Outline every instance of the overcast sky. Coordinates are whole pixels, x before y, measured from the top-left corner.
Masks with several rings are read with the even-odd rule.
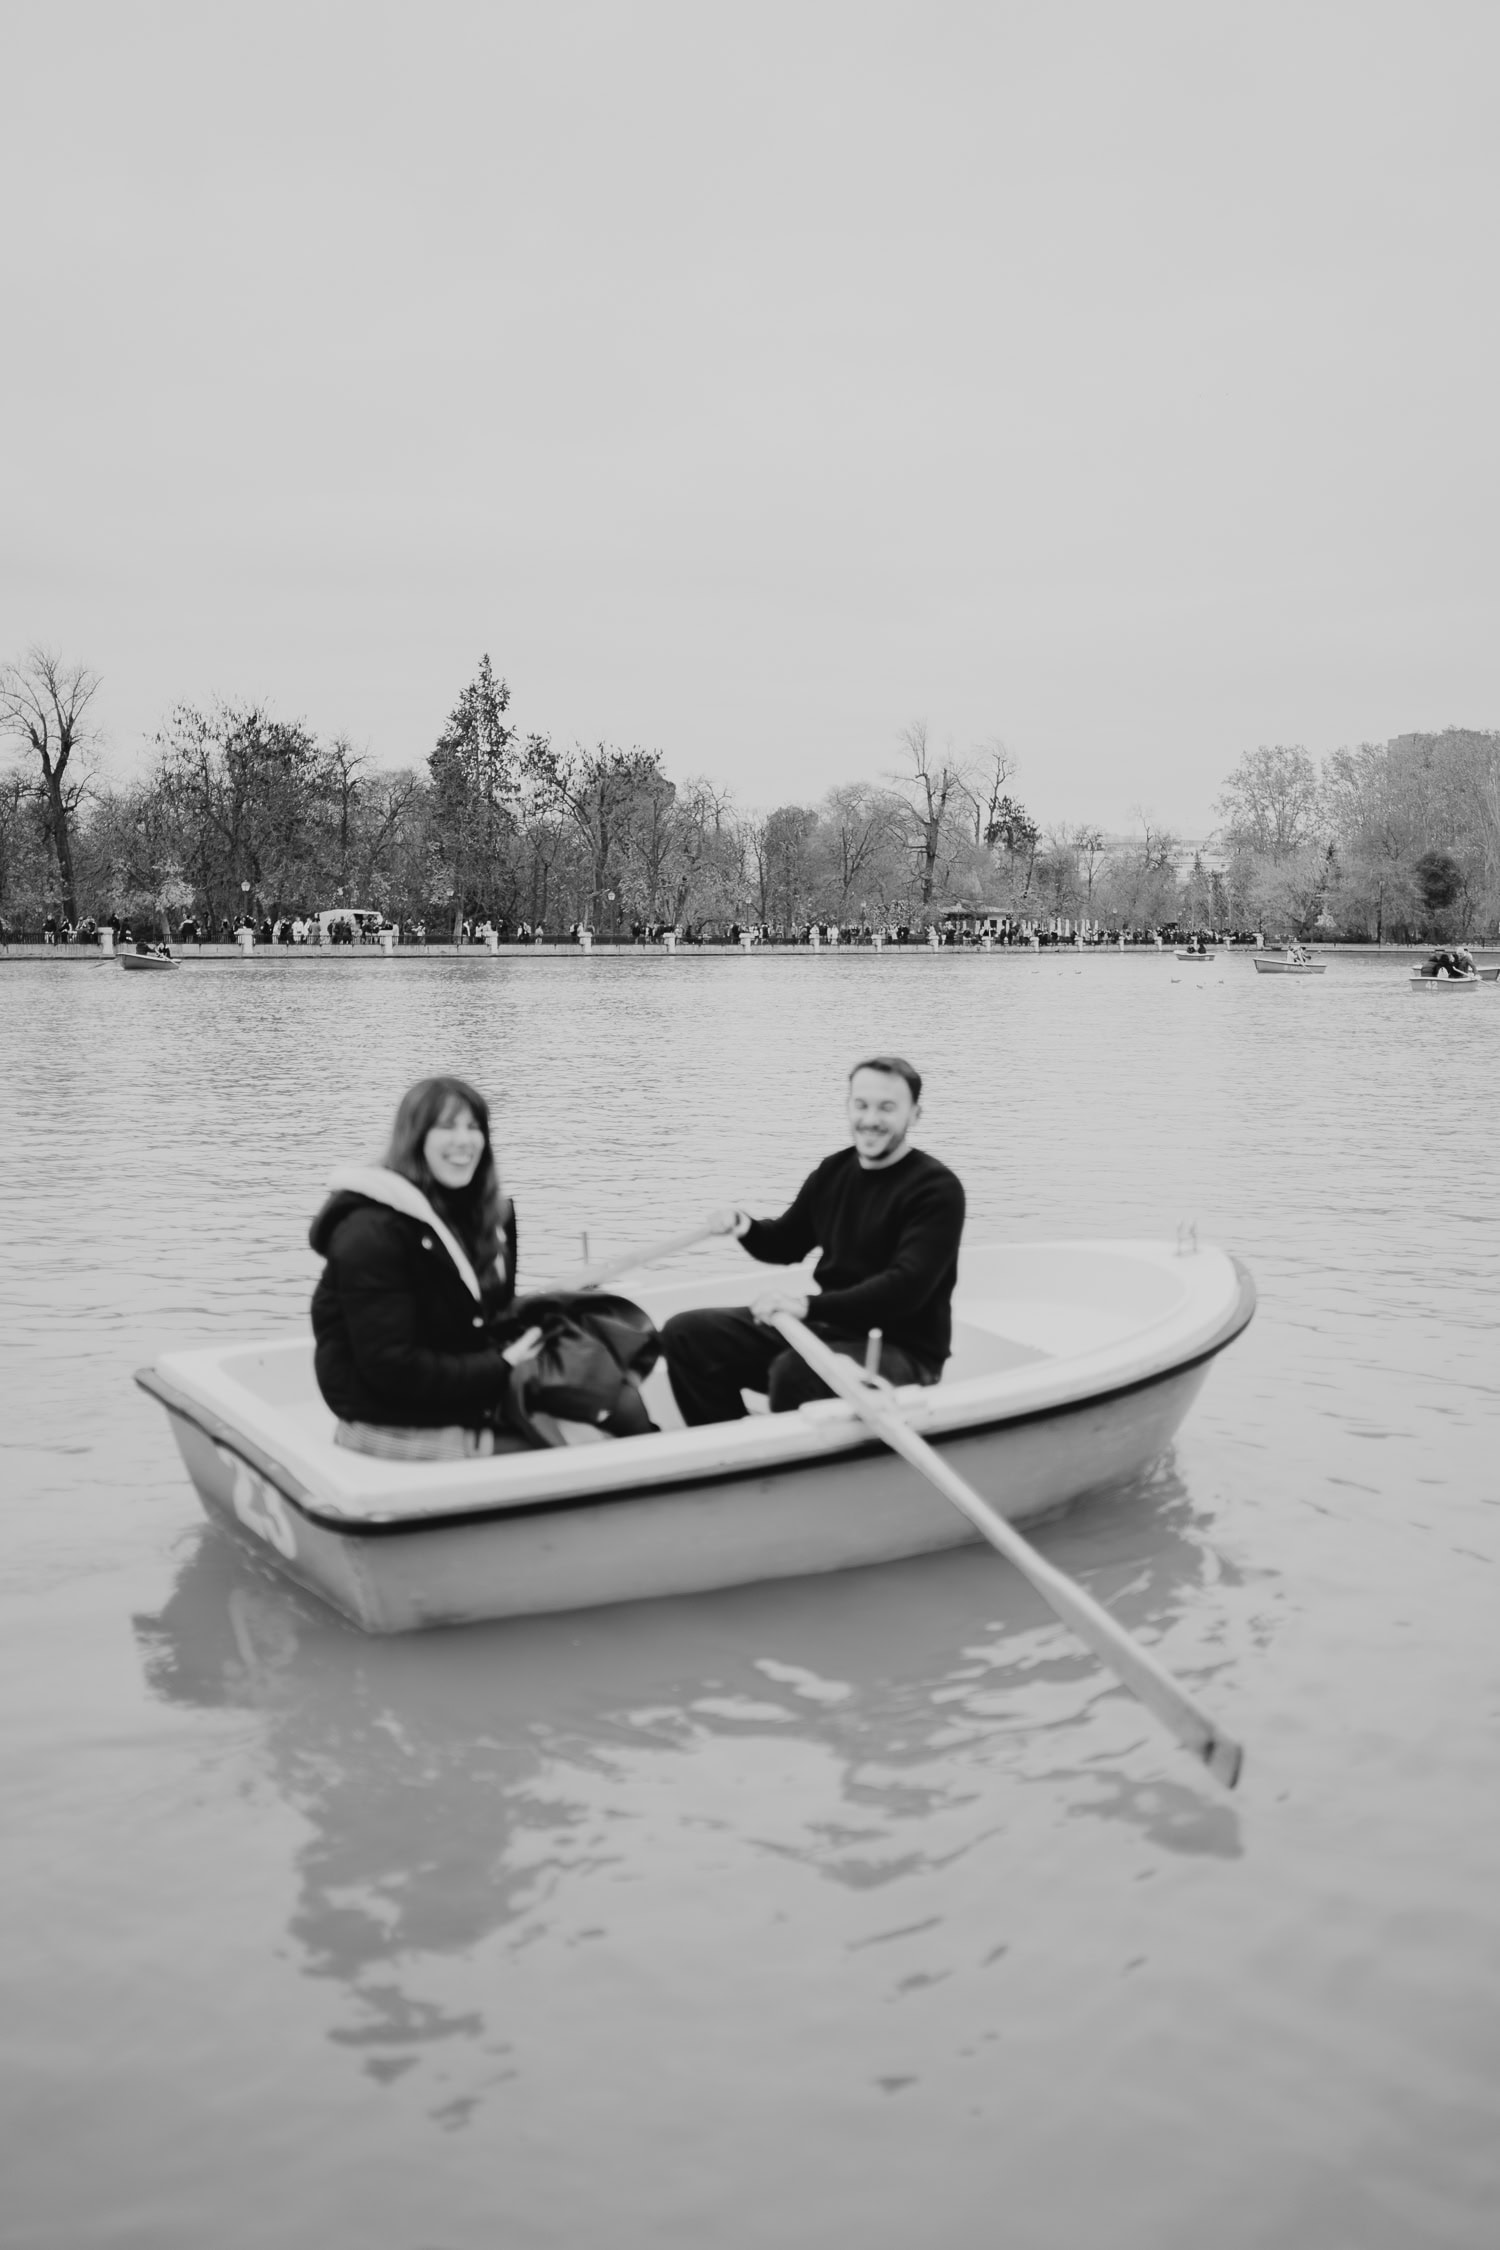
[[[1206,828],[1221,775],[1257,742],[1302,742],[1314,753],[1416,727],[1500,725],[1496,89],[1500,6],[968,0],[405,5],[0,4],[3,451],[0,656],[40,638],[98,667],[115,770],[128,771],[172,702],[252,696],[394,763],[419,761],[484,649],[509,679],[522,726],[660,748],[672,773],[708,773],[762,807],[888,770],[912,718],[962,748],[999,735],[1020,758],[1019,792],[1037,815],[1127,825],[1137,803],[1188,834]]]

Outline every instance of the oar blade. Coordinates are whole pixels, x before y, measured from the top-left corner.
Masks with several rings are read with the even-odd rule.
[[[772,1323],[837,1395],[843,1397],[893,1450],[928,1479],[1033,1586],[1060,1619],[1207,1768],[1226,1789],[1235,1788],[1244,1761],[1241,1746],[1221,1730],[1158,1660],[1080,1586],[1035,1551],[1025,1537],[911,1428],[884,1393],[866,1386],[851,1364],[834,1353],[791,1314],[775,1314]]]
[[[1203,1762],[1218,1781],[1229,1791],[1237,1786],[1243,1768],[1244,1756],[1242,1746],[1232,1738],[1222,1733],[1215,1733],[1210,1744],[1203,1752]]]
[[[1015,1552],[1011,1543],[1019,1540],[1013,1526],[1006,1525],[1009,1541],[1003,1546],[994,1542],[1043,1596],[1059,1618],[1226,1788],[1235,1788],[1243,1763],[1243,1748],[1220,1727],[1159,1661],[1083,1590],[1037,1556],[1038,1570],[1028,1568],[1026,1554]]]

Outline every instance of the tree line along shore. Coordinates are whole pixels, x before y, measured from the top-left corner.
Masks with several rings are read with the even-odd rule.
[[[659,752],[602,743],[565,749],[512,721],[510,689],[485,656],[420,761],[383,769],[342,734],[326,738],[257,704],[176,705],[153,739],[145,773],[116,783],[99,743],[100,678],[86,667],[39,648],[0,671],[0,943],[13,946],[110,924],[140,937],[221,941],[247,923],[256,933],[360,911],[450,946],[486,926],[500,941],[587,932],[599,946],[672,931],[677,942],[799,944],[815,929],[859,942],[1049,942],[1083,935],[1090,945],[1262,934],[1356,944],[1471,941],[1495,932],[1500,911],[1500,733],[1452,727],[1339,750],[1318,765],[1297,745],[1249,750],[1222,782],[1215,835],[1194,847],[1144,815],[1128,837],[1087,822],[1041,824],[1017,795],[1015,758],[998,738],[962,753],[917,722],[892,736],[879,777],[838,785],[815,802],[750,811],[716,782],[668,775]]]

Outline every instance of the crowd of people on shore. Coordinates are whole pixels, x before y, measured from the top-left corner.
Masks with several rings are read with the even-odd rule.
[[[1172,925],[1164,929],[1051,928],[1033,922],[1009,921],[964,922],[946,918],[939,922],[841,925],[833,922],[807,923],[785,927],[759,923],[690,923],[673,930],[669,925],[633,923],[628,941],[638,946],[662,943],[671,935],[682,945],[822,946],[996,948],[1117,947],[1122,942],[1130,946],[1187,945],[1206,951],[1210,946],[1256,945],[1257,932],[1185,932]],[[612,941],[592,932],[594,942],[626,942],[623,936]]]
[[[146,915],[137,930],[130,918],[114,912],[102,919],[47,916],[39,933],[0,926],[0,944],[41,943],[45,946],[97,945],[106,930],[117,945],[130,945],[142,936],[188,946],[237,944],[248,934],[259,947],[376,946],[383,936],[404,947],[570,944],[621,946],[865,948],[900,947],[972,949],[1184,945],[1203,951],[1212,946],[1256,944],[1256,933],[1186,933],[1175,930],[1094,930],[1069,934],[1029,924],[990,928],[945,923],[852,925],[824,922],[783,927],[755,922],[632,923],[628,930],[604,931],[579,921],[554,934],[543,923],[497,917],[464,918],[457,937],[445,915],[440,925],[419,918],[403,923],[369,910],[210,918],[187,914],[173,930],[162,916]]]
[[[38,933],[43,946],[98,945],[105,931],[118,946],[163,939],[182,946],[242,944],[247,933],[256,945],[269,947],[374,946],[384,941],[406,947],[570,944],[606,947],[690,947],[1039,949],[1172,948],[1202,954],[1218,948],[1261,946],[1265,934],[1249,930],[1189,930],[1175,924],[1143,928],[1032,921],[949,911],[941,920],[874,923],[805,922],[788,926],[746,920],[634,921],[625,929],[599,929],[582,920],[551,933],[542,920],[511,922],[506,916],[464,916],[457,933],[447,914],[430,922],[421,916],[402,922],[372,908],[340,908],[309,912],[182,917],[174,932],[163,914],[139,916],[139,928],[117,910],[100,920],[86,914],[75,922],[49,912]],[[0,945],[37,942],[38,931],[9,928],[0,919]]]
[[[49,914],[42,926],[42,942],[49,946],[74,943],[87,944],[97,943],[100,925],[92,916],[81,917],[75,922]],[[0,924],[0,937],[5,933]]]

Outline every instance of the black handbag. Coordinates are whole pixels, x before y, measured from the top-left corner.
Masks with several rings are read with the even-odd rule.
[[[582,1422],[617,1438],[650,1433],[655,1429],[638,1388],[660,1357],[660,1338],[648,1315],[629,1299],[594,1292],[545,1294],[519,1300],[507,1309],[506,1331],[518,1341],[532,1331],[541,1332],[536,1350],[513,1365],[502,1420],[535,1446],[564,1443],[554,1420]]]

